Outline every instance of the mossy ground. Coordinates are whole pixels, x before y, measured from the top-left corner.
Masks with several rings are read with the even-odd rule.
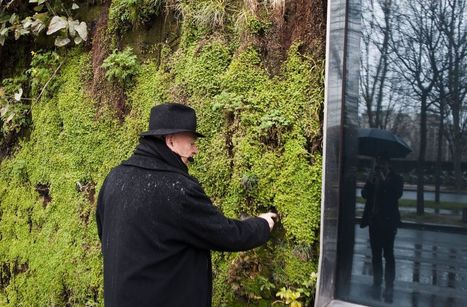
[[[0,273],[0,305],[24,306],[77,305],[102,305],[102,263],[94,216],[97,193],[107,173],[131,154],[138,140],[139,133],[146,130],[150,107],[163,102],[173,101],[187,103],[197,110],[200,131],[208,137],[199,141],[200,154],[191,169],[215,204],[229,217],[253,215],[269,210],[276,210],[282,218],[271,241],[264,246],[246,253],[214,253],[214,306],[266,305],[275,300],[275,293],[282,287],[299,288],[316,271],[321,179],[321,155],[309,145],[320,138],[320,113],[323,97],[322,60],[299,53],[300,42],[293,43],[278,75],[270,76],[263,65],[260,53],[253,44],[239,49],[217,34],[207,39],[192,36],[193,31],[186,31],[190,38],[182,37],[183,45],[174,53],[164,52],[161,59],[147,59],[142,63],[133,86],[126,91],[129,113],[122,122],[116,119],[112,109],[95,103],[86,90],[86,68],[91,60],[88,52],[77,48],[68,53],[59,77],[60,83],[55,95],[43,98],[32,105],[32,131],[30,137],[21,141],[15,154],[1,162],[0,185]]]

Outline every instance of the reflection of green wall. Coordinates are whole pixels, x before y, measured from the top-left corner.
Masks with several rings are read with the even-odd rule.
[[[146,53],[133,87],[126,90],[129,113],[121,124],[110,107],[98,106],[88,94],[85,80],[91,73],[91,54],[79,48],[69,51],[59,77],[60,85],[54,97],[42,99],[32,107],[33,129],[30,138],[20,142],[17,153],[1,162],[0,185],[1,216],[0,267],[1,274],[0,305],[87,305],[102,304],[102,279],[100,250],[94,218],[95,203],[92,196],[97,194],[104,178],[111,168],[130,155],[137,141],[138,133],[146,129],[150,108],[155,104],[167,101],[183,101],[198,111],[200,129],[207,137],[199,142],[200,155],[190,171],[199,179],[215,204],[229,217],[257,214],[270,209],[277,209],[282,219],[270,242],[263,247],[244,253],[214,253],[214,305],[244,305],[247,299],[267,306],[281,287],[296,289],[309,280],[317,267],[317,247],[319,220],[321,176],[321,153],[310,149],[320,136],[320,113],[323,96],[323,61],[312,56],[299,54],[299,41],[292,45],[278,75],[272,77],[266,73],[260,54],[252,42],[240,48],[224,35],[212,35],[186,26],[182,28],[180,49],[173,53],[170,46],[162,45],[161,59]],[[122,42],[135,47],[155,31],[154,27],[150,32],[142,32]],[[47,202],[34,190],[37,184],[49,185],[51,201]]]

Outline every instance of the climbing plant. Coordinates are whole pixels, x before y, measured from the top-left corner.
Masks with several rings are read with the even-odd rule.
[[[0,45],[5,45],[7,39],[11,37],[17,40],[24,36],[35,37],[42,35],[53,35],[55,38],[54,44],[58,47],[62,47],[68,45],[72,40],[76,45],[87,40],[88,36],[87,24],[83,21],[76,20],[73,13],[80,7],[75,1],[39,0],[31,0],[27,1],[13,0],[0,0]]]

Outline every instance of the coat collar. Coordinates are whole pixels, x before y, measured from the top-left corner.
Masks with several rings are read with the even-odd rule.
[[[133,155],[127,160],[123,162],[122,161],[122,165],[128,166],[132,166],[144,169],[157,171],[170,172],[179,174],[184,176],[196,182],[198,181],[193,177],[183,170],[172,166],[168,164],[164,161],[158,158],[140,155]]]

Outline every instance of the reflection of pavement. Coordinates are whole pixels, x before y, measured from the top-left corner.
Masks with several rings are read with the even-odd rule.
[[[371,254],[367,228],[361,229],[356,225],[356,234],[350,291],[350,296],[357,302],[373,306],[467,306],[467,234],[458,234],[410,229],[399,229],[395,242],[396,278],[394,286],[394,300],[392,304],[387,303],[371,298],[370,293],[372,281]]]

